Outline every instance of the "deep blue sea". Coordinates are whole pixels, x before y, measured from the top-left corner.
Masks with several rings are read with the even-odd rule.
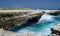
[[[41,15],[43,16],[39,19],[37,23],[26,23],[28,24],[32,24],[32,25],[25,27],[18,27],[13,29],[12,31],[16,31],[16,33],[21,33],[25,32],[30,33],[36,33],[40,34],[41,33],[46,34],[50,34],[51,32],[51,27],[58,24],[59,22],[60,24],[60,16],[55,16],[47,14],[43,14],[45,15]]]

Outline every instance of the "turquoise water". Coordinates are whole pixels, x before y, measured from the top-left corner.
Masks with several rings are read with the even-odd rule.
[[[27,32],[32,33],[37,33],[50,34],[51,32],[51,30],[50,30],[52,26],[57,25],[60,21],[60,16],[54,16],[46,14],[42,15],[42,16],[38,21],[37,23],[25,23],[28,24],[32,24],[30,26],[24,27],[25,26],[21,27],[18,27],[13,30],[13,31],[17,31],[15,32],[19,33]]]

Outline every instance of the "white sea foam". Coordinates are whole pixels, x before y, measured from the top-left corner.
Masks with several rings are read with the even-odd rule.
[[[43,15],[42,16],[37,23],[38,23],[45,20],[46,21],[53,21],[54,19],[52,15],[45,14]]]

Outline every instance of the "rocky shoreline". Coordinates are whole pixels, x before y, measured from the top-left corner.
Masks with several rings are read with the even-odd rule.
[[[0,29],[0,36],[60,36],[60,25],[56,25],[58,26],[53,26],[51,29],[51,34],[47,35],[43,34],[36,34],[34,33],[35,34],[31,33],[16,33],[11,31],[7,31],[2,29]]]
[[[45,10],[44,12],[43,10],[41,14],[41,10],[40,12],[21,12],[15,13],[15,12],[8,14],[10,13],[0,13],[0,36],[8,36],[9,33],[10,35],[11,36],[60,36],[60,25],[55,26],[51,28],[52,33],[48,35],[40,34],[35,34],[25,33],[27,34],[24,33],[20,34],[20,35],[14,32],[8,31],[6,31],[12,29],[12,27],[17,27],[18,26],[25,25],[25,24],[27,21],[32,22],[36,22],[40,19],[43,14],[45,14]],[[56,11],[52,11],[54,12],[50,11],[49,13],[47,10],[47,14],[53,15],[56,16],[56,15],[60,16],[60,10]]]
[[[12,12],[11,14],[7,13],[8,14],[4,13],[0,13],[0,28],[3,28],[5,30],[9,30],[13,28],[11,27],[15,27],[20,26],[27,22],[28,21],[30,21],[37,22],[43,14],[44,13],[28,13],[26,12],[22,13],[24,12],[14,13]]]
[[[51,12],[46,13],[48,14],[57,16],[58,14],[60,17],[60,11],[55,11]]]
[[[26,33],[20,33],[18,34],[14,32],[8,31],[6,31],[2,29],[0,29],[0,36],[46,36],[42,34],[38,34]]]

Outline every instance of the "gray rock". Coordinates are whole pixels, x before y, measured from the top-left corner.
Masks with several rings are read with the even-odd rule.
[[[29,13],[25,12],[18,12],[14,13],[16,12],[10,12],[12,13],[8,12],[6,13],[0,13],[0,28],[3,28],[5,30],[9,30],[13,28],[11,27],[15,27],[23,25],[25,22],[26,24],[26,20],[27,22],[29,19],[33,20],[31,19],[36,19],[35,22],[37,20],[38,22],[38,18],[39,20],[42,15],[42,13],[38,12],[39,13],[33,12],[27,12]],[[9,15],[9,13],[10,13],[10,14]]]

